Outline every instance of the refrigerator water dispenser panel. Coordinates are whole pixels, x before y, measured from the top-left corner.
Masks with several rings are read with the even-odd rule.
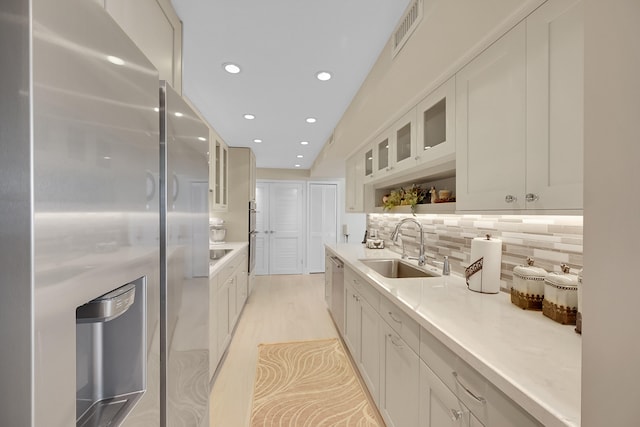
[[[146,384],[146,278],[142,277],[132,282],[117,288],[76,308],[76,427],[106,427],[119,426],[145,392]]]

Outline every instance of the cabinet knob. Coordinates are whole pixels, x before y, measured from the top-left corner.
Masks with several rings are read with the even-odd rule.
[[[457,421],[461,419],[463,415],[463,412],[459,410],[455,409],[451,409],[450,411],[451,413],[451,417],[452,421]]]
[[[538,200],[539,198],[537,194],[531,193],[527,193],[525,197],[526,201],[529,202],[534,202]]]
[[[517,197],[516,197],[512,195],[506,195],[505,198],[505,202],[508,203],[513,203],[517,201]]]

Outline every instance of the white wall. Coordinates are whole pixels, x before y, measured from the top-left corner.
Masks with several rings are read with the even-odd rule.
[[[640,408],[638,401],[640,382],[640,283],[637,266],[640,259],[640,200],[638,196],[640,180],[640,50],[637,45],[640,38],[640,0],[585,0],[585,169],[584,262],[583,329],[582,426],[587,427],[640,425]]]

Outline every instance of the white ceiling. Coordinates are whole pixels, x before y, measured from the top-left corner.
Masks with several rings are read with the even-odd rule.
[[[250,146],[256,154],[257,166],[261,168],[294,168],[297,163],[301,169],[309,169],[381,52],[410,0],[326,0],[318,1],[296,0],[171,0],[183,23],[183,91],[229,146]],[[234,62],[242,68],[241,74],[231,75],[223,70],[222,63]],[[331,71],[333,78],[327,82],[318,81],[314,75],[321,70]],[[250,121],[242,118],[245,113],[255,114],[256,118]],[[315,124],[305,123],[307,117],[318,118]],[[300,141],[308,141],[309,145],[301,146]],[[262,143],[253,143],[257,137]]]

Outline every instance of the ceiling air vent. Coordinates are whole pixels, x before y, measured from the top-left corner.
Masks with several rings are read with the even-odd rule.
[[[392,57],[395,57],[402,48],[421,21],[423,13],[422,0],[413,0],[408,7],[404,15],[401,19],[393,34],[393,46]]]

